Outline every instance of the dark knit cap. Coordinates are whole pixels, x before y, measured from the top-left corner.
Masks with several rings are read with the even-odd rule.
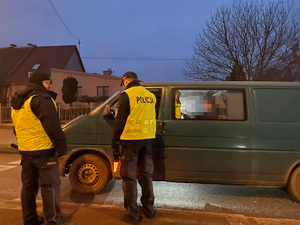
[[[38,83],[36,84],[42,85],[42,81],[46,80],[50,80],[51,82],[51,77],[47,74],[43,72],[37,70],[33,72],[29,79],[29,82]]]
[[[138,80],[138,77],[136,73],[129,71],[125,73],[122,77],[122,81],[120,85],[121,87],[123,84],[123,79],[126,78],[131,78],[137,80]]]

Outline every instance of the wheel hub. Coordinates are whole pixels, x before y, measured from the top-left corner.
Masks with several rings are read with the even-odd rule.
[[[78,178],[80,183],[85,186],[94,186],[99,180],[99,172],[96,166],[92,164],[84,164],[83,167],[82,165],[78,171]]]

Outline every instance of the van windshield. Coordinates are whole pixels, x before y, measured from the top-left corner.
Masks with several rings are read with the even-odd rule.
[[[88,114],[91,115],[99,114],[100,109],[106,105],[108,105],[111,100],[112,99],[113,99],[118,95],[119,95],[122,90],[117,91],[113,96],[112,96],[103,103],[96,108]]]

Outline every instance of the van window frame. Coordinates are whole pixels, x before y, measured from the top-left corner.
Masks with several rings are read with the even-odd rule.
[[[171,98],[172,110],[172,114],[171,116],[172,120],[181,121],[209,121],[228,122],[235,122],[248,121],[249,116],[248,114],[247,99],[247,95],[246,97],[247,92],[245,88],[237,88],[217,87],[203,87],[199,88],[195,87],[194,88],[184,87],[175,87],[171,89],[171,94],[172,100]],[[199,119],[187,118],[183,119],[175,118],[175,92],[179,90],[200,90],[198,91],[205,90],[230,90],[241,91],[243,100],[244,119],[240,120],[224,119]]]
[[[89,115],[99,115],[103,113],[103,110],[106,105],[108,105],[112,106],[116,104],[117,104],[118,100],[119,100],[119,96],[120,96],[123,90],[123,89],[117,92],[103,103],[97,107],[91,112],[90,111]],[[164,93],[164,88],[166,87],[156,86],[142,86],[146,89],[151,92],[150,90],[153,89],[159,90],[161,95],[161,100],[160,102],[158,114],[156,115],[156,119],[159,119],[161,116],[163,111],[162,110],[162,104]]]
[[[155,106],[156,108],[158,103],[159,104],[158,107],[158,113],[156,109],[156,120],[157,120],[161,117],[162,113],[162,101],[164,88],[159,86],[160,87],[154,86],[142,86],[146,89],[155,95],[156,99],[156,106]],[[160,92],[160,96],[161,98],[158,102],[157,96],[151,91],[150,90],[152,89],[159,90]]]

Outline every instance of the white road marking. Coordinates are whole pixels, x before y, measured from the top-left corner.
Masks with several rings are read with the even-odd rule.
[[[12,166],[0,165],[0,172],[11,169],[18,167],[16,166]]]
[[[21,161],[22,160],[16,160],[18,161],[13,161],[8,163],[8,164],[19,165],[20,165]]]

